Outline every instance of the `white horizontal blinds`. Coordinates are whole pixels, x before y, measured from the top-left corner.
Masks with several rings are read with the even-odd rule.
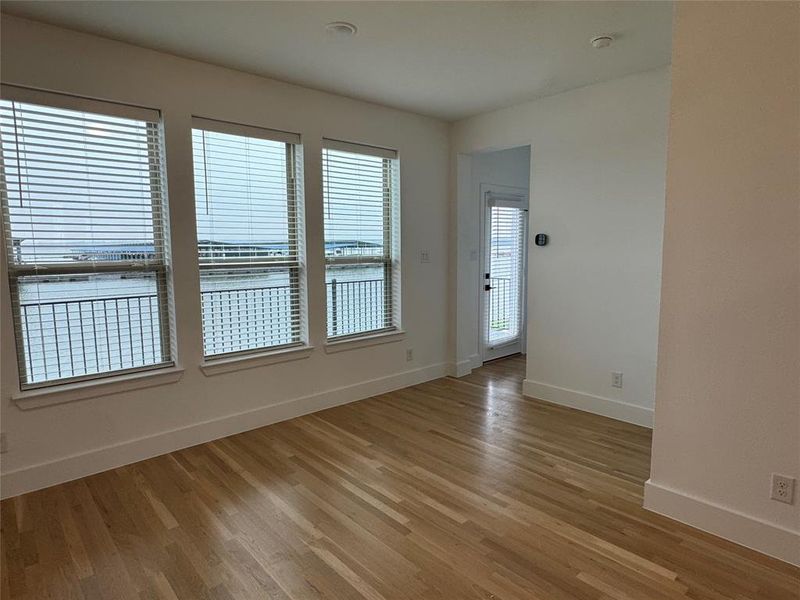
[[[167,232],[160,125],[155,111],[3,87],[4,98],[0,103],[0,141],[2,145],[2,202],[5,240],[11,287],[21,384],[26,387],[168,364],[171,360],[167,278]],[[87,105],[98,113],[74,109]],[[40,103],[16,101],[17,96]],[[152,119],[128,118],[127,113]]]
[[[485,318],[487,346],[491,348],[516,341],[521,334],[522,312],[521,300],[522,296],[522,263],[524,255],[524,238],[526,211],[512,206],[507,202],[490,200],[489,255],[488,268],[490,277],[487,283],[490,287],[489,300],[486,304],[487,314]]]
[[[302,188],[302,152],[297,135],[201,119],[194,119],[193,142],[198,250],[200,266],[202,319],[205,356],[215,356],[299,344],[304,339]]]
[[[395,151],[325,139],[323,151],[323,179],[328,338],[338,338],[394,329],[399,326],[399,165]]]

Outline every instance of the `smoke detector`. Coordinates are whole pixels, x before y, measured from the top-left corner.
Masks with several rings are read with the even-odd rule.
[[[325,28],[326,32],[333,37],[340,38],[345,38],[354,36],[357,32],[357,27],[352,23],[341,21],[337,21],[326,24]]]
[[[593,37],[590,41],[591,45],[596,49],[601,49],[609,47],[613,43],[614,39],[611,35],[600,35]]]

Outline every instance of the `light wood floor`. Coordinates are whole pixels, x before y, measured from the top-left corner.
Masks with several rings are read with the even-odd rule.
[[[798,599],[800,570],[642,510],[642,487],[649,470],[650,433],[646,429],[520,397],[524,361],[518,357],[495,362],[462,379],[442,379],[213,442],[2,502],[2,598],[129,598],[430,599],[649,600],[686,598],[715,600]]]

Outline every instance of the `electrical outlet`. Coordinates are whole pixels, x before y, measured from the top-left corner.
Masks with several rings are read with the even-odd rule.
[[[611,386],[617,388],[623,388],[623,372],[612,372],[612,381]]]
[[[413,349],[407,349],[406,352],[406,361],[409,362],[413,360]]]
[[[3,433],[0,433],[0,453],[4,453],[8,451],[8,446],[7,435],[5,432],[1,432]]]
[[[794,495],[795,479],[793,478],[774,473],[773,472],[771,482],[771,499],[788,504],[793,504]]]
[[[427,250],[422,250],[420,253],[420,262],[423,263],[430,263],[430,252]]]

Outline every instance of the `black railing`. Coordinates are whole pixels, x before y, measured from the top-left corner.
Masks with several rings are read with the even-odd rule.
[[[202,291],[201,298],[205,355],[212,355],[289,344],[299,340],[298,318],[292,318],[292,314],[299,314],[299,297],[293,299],[290,286],[274,286],[270,287]]]
[[[154,294],[109,298],[21,304],[21,333],[25,349],[26,384],[140,367],[165,362],[167,351],[162,346],[162,320],[158,297]],[[299,298],[293,295],[289,285],[258,288],[210,290],[201,292],[201,304],[205,355],[212,355],[299,342]],[[384,280],[334,281],[327,282],[328,300],[328,336],[341,336],[388,327]]]
[[[333,278],[327,285],[327,331],[328,337],[345,336],[367,331],[372,331],[385,328],[391,325],[388,307],[388,300],[385,295],[385,283],[383,279],[351,281],[340,281]]]
[[[20,307],[20,331],[25,349],[25,384],[52,379],[84,376],[114,370],[130,369],[163,362],[163,355],[158,297],[154,294],[85,300],[72,300],[38,303],[23,303]]]
[[[508,330],[511,324],[511,319],[513,308],[511,304],[511,300],[519,301],[512,296],[511,282],[511,278],[504,278],[494,277],[490,279],[491,291],[489,305],[489,326],[492,331],[500,332]]]

